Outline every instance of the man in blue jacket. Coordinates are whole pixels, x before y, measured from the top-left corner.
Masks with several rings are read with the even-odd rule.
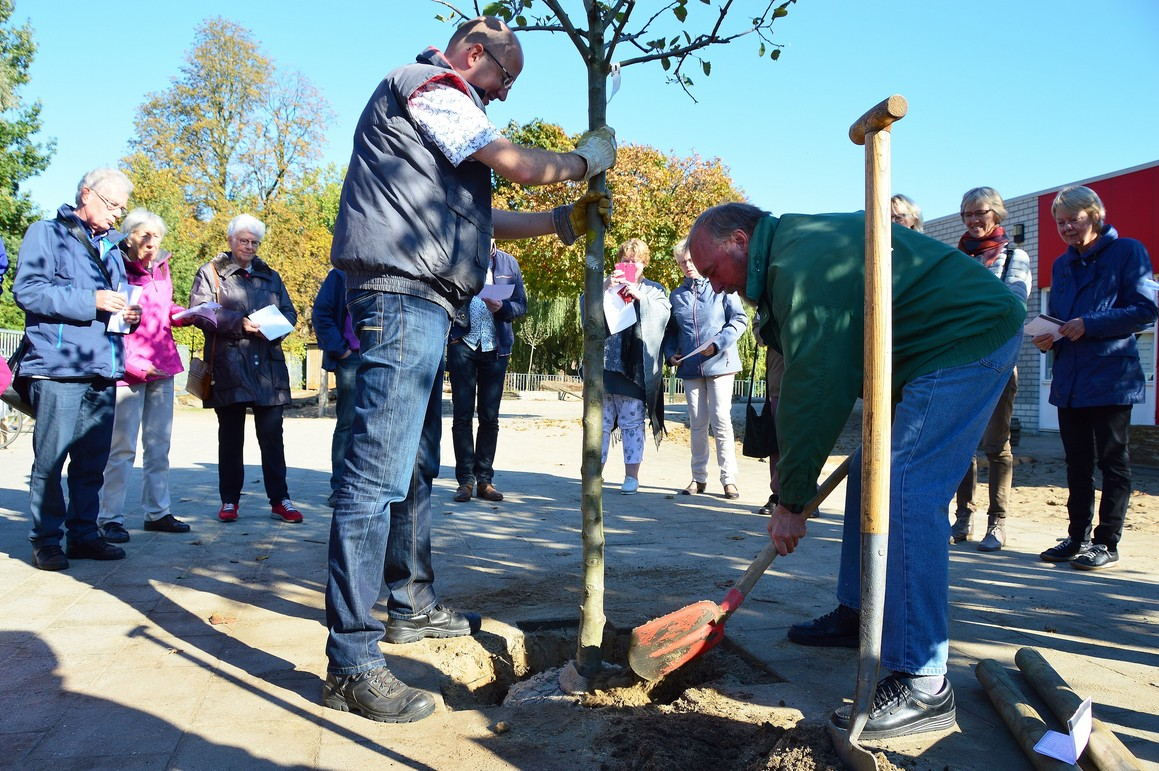
[[[33,431],[34,459],[30,477],[31,534],[34,564],[42,570],[64,570],[71,559],[117,560],[126,557],[123,549],[105,542],[97,526],[98,497],[111,444],[117,380],[124,374],[122,335],[110,329],[110,321],[118,312],[129,326],[140,322],[140,308],[127,306],[127,297],[118,291],[125,279],[122,253],[118,246],[123,236],[114,229],[134,186],[122,172],[102,167],[86,174],[78,186],[75,206],[61,205],[55,219],[33,223],[25,234],[20,250],[13,290],[15,302],[26,314],[24,353],[17,372],[21,378],[30,378],[28,400],[39,416]],[[65,459],[69,459],[67,506],[61,484]],[[67,554],[59,545],[67,530]]]
[[[453,413],[452,434],[456,463],[456,476],[459,486],[453,498],[458,502],[469,502],[473,489],[479,498],[494,502],[503,501],[503,495],[493,485],[493,465],[499,429],[498,413],[506,372],[514,341],[512,321],[526,314],[527,300],[519,264],[513,256],[497,249],[493,243],[485,286],[513,285],[510,296],[502,299],[477,295],[456,313],[450,332],[447,363],[451,383]],[[478,411],[478,437],[472,437],[472,417]]]
[[[342,271],[333,268],[322,283],[312,309],[311,320],[318,344],[323,353],[322,367],[326,371],[335,373],[337,397],[336,410],[336,423],[332,441],[332,474],[330,480],[331,493],[327,502],[332,509],[335,505],[354,418],[355,386],[358,367],[361,361],[359,339],[353,328],[351,317],[346,305],[346,281]]]

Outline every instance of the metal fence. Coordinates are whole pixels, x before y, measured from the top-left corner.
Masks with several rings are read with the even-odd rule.
[[[6,359],[12,355],[16,350],[23,336],[23,330],[18,330],[0,329],[0,355]]]

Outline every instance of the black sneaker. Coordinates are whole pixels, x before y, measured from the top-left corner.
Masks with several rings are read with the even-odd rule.
[[[98,537],[92,540],[74,544],[70,540],[66,553],[68,558],[73,559],[118,560],[126,558],[126,553],[122,548],[111,545],[102,538]]]
[[[408,619],[388,618],[383,639],[386,643],[403,644],[415,642],[427,638],[448,638],[468,635],[479,629],[481,618],[476,614],[471,613],[465,614],[460,613],[439,604],[427,614]]]
[[[353,712],[376,722],[404,723],[416,721],[429,716],[435,709],[435,701],[428,693],[407,686],[392,675],[386,667],[379,667],[370,671],[350,676],[328,674],[324,685],[322,703],[325,707],[345,712]]]
[[[885,739],[932,731],[946,730],[954,726],[956,712],[954,695],[950,682],[946,680],[940,692],[932,695],[914,690],[907,681],[895,675],[889,675],[877,684],[867,722],[860,736],[869,740]],[[830,722],[835,728],[848,732],[851,720],[852,705],[845,705],[831,714]]]
[[[1118,563],[1119,558],[1116,550],[1112,550],[1104,544],[1094,544],[1090,549],[1072,559],[1070,563],[1074,568],[1082,570],[1098,570],[1112,567]]]
[[[1067,536],[1055,546],[1040,553],[1040,557],[1043,561],[1052,562],[1066,562],[1075,558],[1089,550],[1092,546],[1090,541],[1077,542]]]
[[[835,610],[816,619],[791,626],[787,635],[789,640],[799,644],[823,647],[836,647],[859,648],[859,612],[840,604]]]
[[[105,541],[109,543],[124,543],[130,541],[130,533],[119,523],[115,522],[111,522],[102,528],[102,533]]]
[[[66,570],[69,566],[69,562],[62,549],[59,545],[47,545],[34,548],[34,556],[33,563],[38,569],[50,571]]]
[[[163,517],[156,520],[146,520],[142,528],[147,531],[157,532],[180,533],[188,533],[191,529],[190,525],[177,519],[172,514],[168,514]]]

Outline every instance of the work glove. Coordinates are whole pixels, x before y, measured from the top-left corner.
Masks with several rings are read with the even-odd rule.
[[[615,131],[608,125],[594,131],[585,132],[578,141],[574,152],[585,159],[587,166],[585,179],[590,179],[600,173],[614,166],[616,155]]]
[[[556,207],[552,213],[555,232],[565,246],[570,246],[581,235],[587,232],[587,214],[589,206],[595,205],[601,219],[606,227],[610,225],[611,198],[607,192],[593,190],[587,192],[573,204]]]

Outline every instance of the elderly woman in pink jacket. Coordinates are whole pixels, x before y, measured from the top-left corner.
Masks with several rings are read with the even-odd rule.
[[[190,526],[174,517],[170,511],[169,456],[174,406],[174,376],[184,370],[172,335],[173,317],[186,309],[173,303],[173,289],[169,266],[170,253],[159,248],[167,228],[159,216],[139,207],[128,214],[120,227],[125,234],[126,272],[128,284],[141,288],[136,304],[142,308],[140,325],[125,338],[125,377],[118,382],[113,437],[101,491],[98,523],[106,541],[116,543],[129,542],[130,536],[123,523],[128,478],[134,462],[139,433],[143,449],[143,465],[141,503],[144,514],[144,531],[189,533]]]

